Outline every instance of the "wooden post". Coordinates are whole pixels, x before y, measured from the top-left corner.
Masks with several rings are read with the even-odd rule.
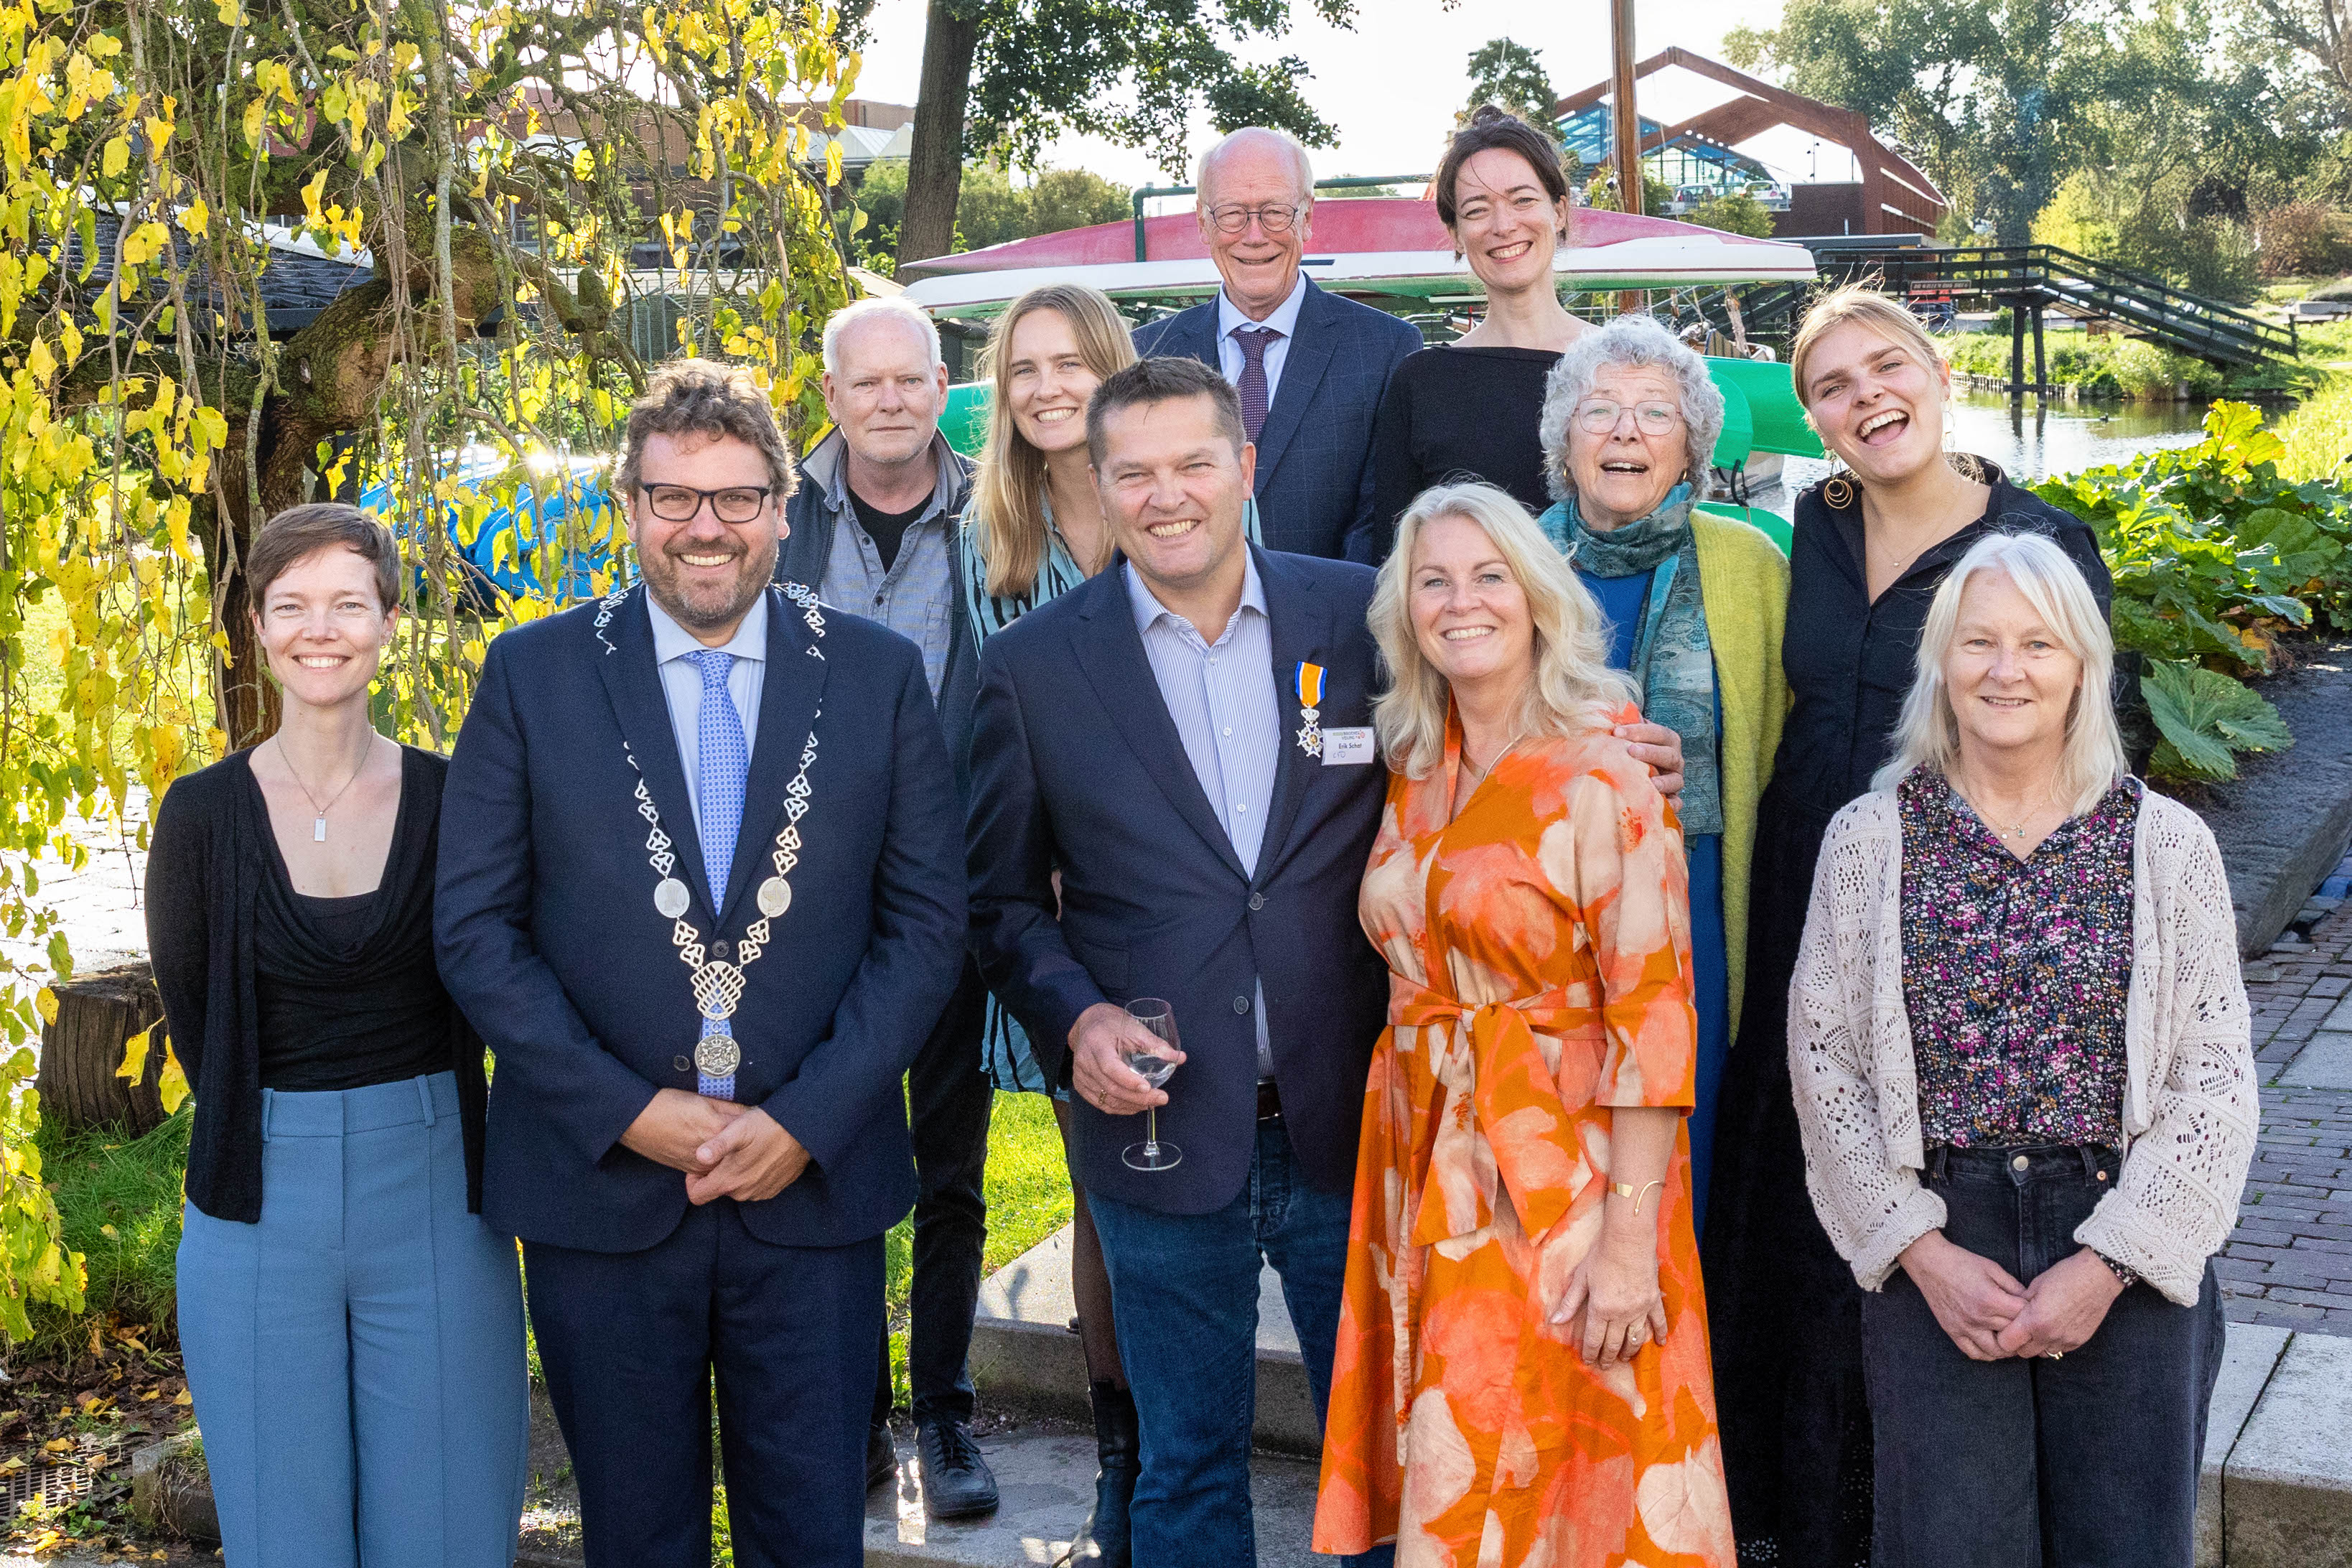
[[[2038,396],[2046,399],[2050,389],[2046,371],[2043,333],[2043,306],[2038,302],[2032,309],[2032,325],[2034,356],[2034,389]]]
[[[152,1036],[145,1071],[137,1086],[116,1076],[129,1038],[161,1023],[162,1008],[148,963],[142,961],[79,976],[51,987],[58,1004],[56,1021],[44,1026],[37,1085],[43,1114],[69,1128],[105,1126],[122,1128],[133,1136],[151,1130],[166,1120],[158,1089],[165,1048],[160,1029]]]
[[[1639,118],[1635,102],[1633,0],[1612,0],[1612,127],[1613,158],[1619,184],[1621,210],[1636,216],[1644,212]]]
[[[2021,299],[2012,299],[2010,308],[2012,319],[2012,342],[2011,370],[2009,391],[2011,400],[2021,399],[2025,389],[2023,364],[2024,342],[2027,308]]]
[[[1612,53],[1612,157],[1619,190],[1619,209],[1631,215],[1643,215],[1644,207],[1640,123],[1636,106],[1633,38],[1634,0],[1612,0],[1611,14]],[[1648,303],[1643,290],[1623,290],[1618,296],[1618,310],[1622,314],[1643,314]]]

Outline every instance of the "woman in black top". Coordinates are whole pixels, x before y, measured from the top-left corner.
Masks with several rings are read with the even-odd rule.
[[[387,530],[356,508],[328,503],[293,508],[269,521],[246,555],[257,630],[284,700],[277,735],[173,784],[157,810],[147,889],[151,949],[173,1045],[194,1081],[195,1107],[178,1267],[179,1331],[229,1563],[339,1568],[507,1568],[519,1533],[529,1411],[516,1251],[478,1217],[485,1080],[483,1048],[438,981],[431,911],[445,760],[377,736],[369,720],[369,688],[398,623],[399,551]]]
[[[1795,388],[1817,432],[1847,469],[1801,494],[1795,510],[1783,661],[1792,700],[1759,816],[1751,885],[1747,992],[1721,1093],[1704,1261],[1725,1466],[1741,1560],[1857,1568],[1871,1559],[1873,1441],[1862,1378],[1859,1287],[1823,1232],[1808,1194],[1787,1057],[1789,988],[1823,834],[1836,811],[1870,789],[1872,776],[1888,758],[1928,607],[1947,574],[1987,532],[2037,532],[2050,537],[2082,568],[2103,613],[2110,608],[2111,579],[2087,524],[2018,489],[1992,464],[1942,450],[1950,373],[1925,331],[1900,303],[1862,288],[1829,293],[1810,312],[1790,353]]]
[[[1572,208],[1557,142],[1544,132],[1493,106],[1484,106],[1452,138],[1433,180],[1437,210],[1487,295],[1486,314],[1474,330],[1453,343],[1417,351],[1393,372],[1377,420],[1372,447],[1374,489],[1369,520],[1350,541],[1349,558],[1377,565],[1390,552],[1397,519],[1423,490],[1444,480],[1475,478],[1499,486],[1536,515],[1552,504],[1538,425],[1548,375],[1561,353],[1586,328],[1559,303],[1554,256],[1567,236]]]

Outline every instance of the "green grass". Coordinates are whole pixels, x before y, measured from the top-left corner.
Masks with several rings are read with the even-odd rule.
[[[146,1341],[153,1348],[175,1340],[175,1257],[181,1232],[181,1201],[193,1107],[184,1106],[177,1114],[143,1137],[129,1138],[117,1130],[66,1131],[46,1119],[36,1134],[46,1180],[54,1187],[68,1248],[84,1253],[88,1278],[85,1315],[79,1318],[37,1304],[31,1314],[35,1338],[24,1350],[35,1358],[85,1347],[91,1322],[113,1315],[122,1326],[147,1325],[159,1337]]]
[[[992,1109],[984,1190],[988,1210],[988,1237],[983,1268],[994,1272],[1071,1221],[1072,1201],[1063,1149],[1049,1100],[1041,1095],[997,1093]],[[901,1400],[908,1394],[906,1310],[911,1273],[911,1219],[901,1221],[887,1236],[887,1303],[894,1327],[892,1337],[893,1380]]]
[[[2320,388],[2276,423],[2273,430],[2286,446],[2288,451],[2278,466],[2283,477],[2292,479],[2328,479],[2344,482],[2347,464],[2352,462],[2352,372],[2336,372]]]

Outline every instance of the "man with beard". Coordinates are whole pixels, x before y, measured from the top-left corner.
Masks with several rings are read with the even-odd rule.
[[[706,1568],[710,1552],[711,1399],[715,1392],[736,1562],[751,1568],[859,1563],[866,1424],[883,1307],[884,1236],[916,1195],[900,1079],[957,982],[966,921],[957,795],[919,650],[899,636],[771,583],[793,472],[767,399],[741,370],[693,360],[663,368],[631,413],[616,479],[644,580],[601,601],[506,633],[492,647],[452,761],[441,829],[436,935],[444,979],[497,1058],[484,1174],[486,1217],[523,1242],[530,1310],[552,1403],[575,1465],[589,1568]]]

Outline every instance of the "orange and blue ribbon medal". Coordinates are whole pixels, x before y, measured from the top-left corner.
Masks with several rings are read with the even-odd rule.
[[[1323,747],[1319,721],[1319,707],[1322,700],[1325,671],[1322,666],[1309,662],[1300,662],[1296,668],[1296,689],[1303,723],[1297,734],[1297,744],[1307,755],[1320,758]]]

